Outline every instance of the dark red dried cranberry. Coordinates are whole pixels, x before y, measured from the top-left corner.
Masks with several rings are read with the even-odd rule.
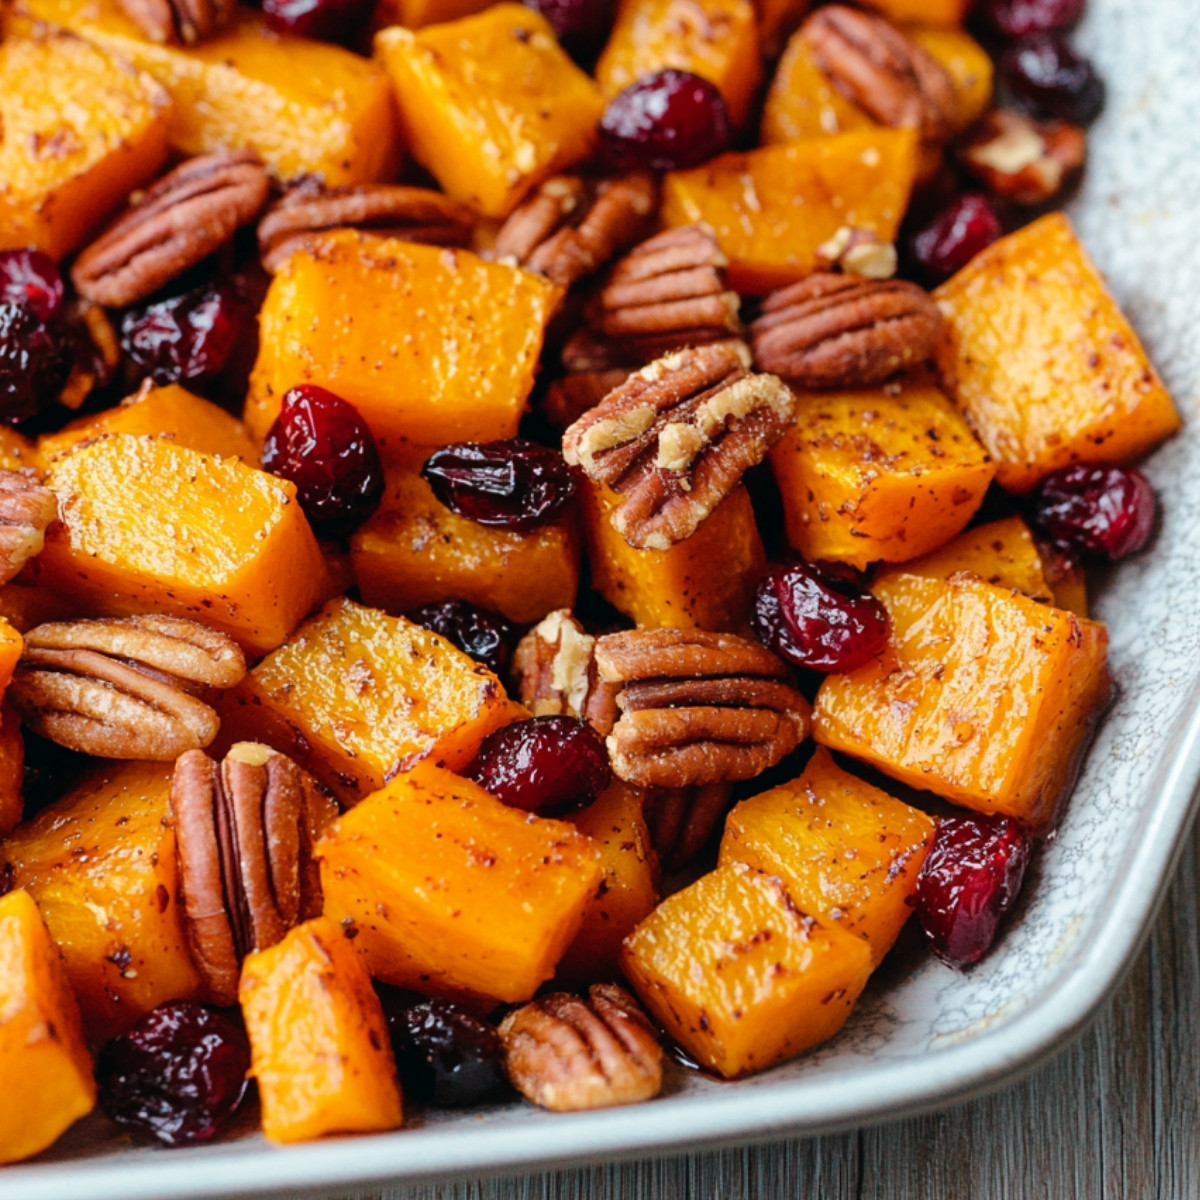
[[[583,62],[591,62],[597,58],[606,41],[612,23],[616,5],[614,0],[525,0],[526,6],[540,12],[551,25],[558,40],[571,56]]]
[[[54,261],[42,251],[31,249],[0,250],[0,302],[29,308],[42,322],[50,322],[61,315],[64,297],[64,284]]]
[[[540,814],[560,814],[581,809],[592,803],[612,779],[605,741],[588,722],[567,716],[541,716],[507,725],[488,736],[463,774],[477,783],[508,806]]]
[[[850,671],[868,662],[884,648],[888,635],[887,613],[882,604],[854,581],[835,578],[828,572],[821,572],[806,563],[774,567],[758,585],[752,621],[757,634],[764,645],[795,666],[826,673]]]
[[[614,170],[670,170],[697,166],[728,149],[732,138],[732,129],[724,99],[715,84],[694,74],[668,68],[641,78],[618,94],[608,104],[599,126],[599,152],[606,165]]]
[[[1066,31],[1074,27],[1083,16],[1087,0],[985,0],[980,7],[982,17],[993,30],[1004,38],[1017,38],[1037,33]]]
[[[348,46],[355,45],[364,35],[372,8],[371,0],[262,0],[262,10],[268,25],[277,32]]]
[[[1003,233],[1001,220],[988,198],[980,193],[963,193],[940,210],[913,238],[911,244],[912,256],[926,282],[935,285],[945,281],[964,267],[978,254],[1001,237]]]
[[[506,671],[511,658],[515,631],[513,625],[503,616],[461,600],[448,600],[427,605],[407,614],[408,618],[442,636],[472,658],[486,666],[498,676]]]
[[[108,1042],[98,1060],[99,1105],[110,1118],[126,1127],[145,1133],[172,1147],[211,1139],[216,1135],[238,1107],[244,1093],[250,1060],[247,1038],[241,1027],[221,1012],[188,1000],[164,1004],[141,1018],[131,1029]]]
[[[1090,125],[1099,115],[1105,103],[1105,87],[1090,61],[1076,51],[1060,33],[1034,34],[1018,41],[1002,56],[999,66],[1000,79],[1013,97],[1038,117],[1059,119],[1083,126]]]
[[[267,434],[262,451],[262,468],[296,485],[299,502],[315,531],[322,536],[344,536],[366,521],[378,508],[384,493],[384,477],[380,455],[370,430],[356,408],[330,391],[315,385],[300,385],[285,393],[280,413]]]
[[[575,476],[560,452],[524,439],[516,438],[485,443],[460,443],[440,448],[426,462],[421,472],[440,502],[452,511],[482,525],[527,532],[553,522],[576,495]]]
[[[1140,551],[1148,541],[1154,526],[1157,512],[1156,497],[1147,479],[1139,471],[1113,466],[1076,464],[1059,470],[1045,479],[1033,498],[1035,522],[1062,548],[1080,555],[1115,561]]]
[[[917,886],[917,911],[934,953],[951,965],[964,966],[981,960],[993,943],[1001,916],[1012,906],[1018,894],[1030,854],[1030,841],[1021,827],[1010,818],[950,817],[939,822],[934,844],[920,871]]]
[[[60,322],[43,323],[31,306],[0,303],[0,421],[12,425],[28,420],[58,397],[70,373],[71,363],[68,341]]]

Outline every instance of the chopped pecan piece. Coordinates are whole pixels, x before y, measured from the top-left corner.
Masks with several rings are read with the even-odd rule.
[[[635,548],[663,549],[690,536],[737,484],[746,470],[761,461],[795,419],[795,398],[789,388],[773,375],[751,374],[749,350],[742,342],[728,342],[686,350],[666,357],[640,370],[572,425],[564,434],[563,453],[569,463],[581,466],[590,477],[615,489],[624,497],[611,516],[615,527]]]
[[[974,126],[959,152],[964,168],[993,193],[1016,204],[1027,206],[1041,205],[1057,196],[1073,176],[1083,168],[1086,158],[1086,135],[1083,129],[1063,121],[1039,123],[1022,114],[1007,110],[994,110]]]
[[[242,650],[226,635],[182,618],[147,615],[130,617],[44,624],[29,631],[8,694],[27,725],[39,734],[62,745],[97,757],[171,761],[184,751],[210,745],[220,726],[215,710],[196,693],[235,686],[247,671]]]
[[[548,994],[510,1013],[499,1027],[509,1079],[528,1100],[551,1111],[580,1111],[639,1102],[653,1098],[662,1089],[662,1050],[652,1025],[632,995],[615,984],[600,984],[591,986],[588,999],[565,993]]]
[[[879,382],[892,374],[922,362],[932,354],[942,333],[942,317],[935,303],[919,286],[902,280],[873,281],[846,275],[820,273],[768,295],[751,330],[757,365],[779,375],[798,388],[857,387]]]
[[[715,783],[696,787],[668,789],[650,788],[645,790],[644,813],[653,846],[667,870],[679,870],[687,866],[708,843],[729,809],[733,787],[727,783]]]
[[[627,782],[646,787],[683,788],[753,778],[788,755],[808,733],[809,702],[791,685],[785,665],[757,643],[729,634],[673,629],[641,629],[599,637],[594,652],[600,679],[621,686],[616,702],[621,715],[607,740],[614,774]]]
[[[269,182],[266,170],[252,150],[242,150],[195,157],[185,162],[157,181],[80,253],[70,274],[77,290],[85,299],[110,307],[123,307],[147,296],[227,242],[239,227],[253,221],[268,199]]]
[[[817,248],[817,258],[823,270],[840,269],[846,273],[876,280],[889,279],[895,275],[898,265],[898,256],[894,243],[883,242],[873,231],[844,225],[826,242]]]
[[[122,8],[137,25],[148,40],[162,44],[178,44],[191,45],[213,34],[229,23],[236,9],[235,0],[120,0]]]
[[[0,470],[0,584],[8,582],[17,576],[26,562],[42,550],[46,528],[57,518],[57,498],[51,490],[42,486],[22,471]]]

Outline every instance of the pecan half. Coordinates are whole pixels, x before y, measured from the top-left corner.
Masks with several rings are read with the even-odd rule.
[[[932,354],[942,333],[942,316],[931,298],[918,285],[900,280],[873,281],[846,275],[819,273],[771,294],[762,303],[761,314],[750,328],[758,366],[778,374],[797,388],[855,387],[880,382],[892,374],[922,362]]]
[[[170,761],[186,750],[210,745],[220,726],[215,710],[196,693],[235,686],[247,669],[241,649],[226,635],[180,617],[140,616],[43,624],[29,631],[8,694],[27,725],[44,737],[75,750],[105,758]]]
[[[337,228],[350,228],[418,243],[455,247],[468,246],[477,219],[471,209],[431,189],[383,184],[358,184],[327,189],[307,182],[292,187],[262,217],[257,232],[261,260],[266,270],[274,273],[299,246],[314,235]]]
[[[789,388],[773,375],[749,374],[749,348],[737,341],[693,348],[666,357],[640,370],[566,430],[562,450],[569,463],[580,466],[591,478],[615,488],[624,498],[612,515],[614,527],[636,548],[665,549],[691,535],[738,483],[746,470],[761,461],[795,419],[795,398]]]
[[[242,150],[197,157],[186,161],[156,182],[79,254],[71,273],[77,292],[86,299],[110,307],[123,307],[147,296],[227,242],[239,227],[254,220],[268,199],[269,185],[268,174],[252,150]]]
[[[757,643],[729,634],[673,629],[640,629],[599,637],[594,652],[600,679],[621,686],[617,701],[620,717],[607,740],[614,774],[627,782],[646,787],[681,788],[751,779],[789,754],[809,732],[809,702],[791,685],[785,665]]]
[[[121,6],[149,40],[162,44],[179,44],[190,45],[211,35],[230,22],[236,8],[235,0],[120,0]]]
[[[996,195],[1023,206],[1042,205],[1059,194],[1074,175],[1083,168],[1086,158],[1086,135],[1083,129],[1063,121],[1039,123],[1022,114],[1007,110],[994,110],[973,127],[959,150],[959,155],[965,169]]]
[[[613,390],[625,382],[633,371],[627,367],[609,367],[601,369],[586,369],[569,374],[550,383],[540,409],[552,425],[561,430],[574,423],[587,411],[597,405]]]
[[[18,575],[26,562],[43,550],[45,531],[57,516],[57,498],[51,490],[42,486],[23,471],[0,470],[0,584],[7,583]]]
[[[710,841],[729,809],[732,796],[732,784],[715,783],[696,787],[668,789],[647,787],[644,794],[644,815],[654,848],[666,870],[679,870],[687,866]]]
[[[508,1075],[515,1087],[531,1102],[553,1111],[580,1111],[639,1102],[653,1098],[662,1089],[662,1049],[650,1022],[632,995],[615,984],[599,984],[591,986],[587,1000],[567,993],[555,993],[539,998],[509,1014],[499,1027]]]

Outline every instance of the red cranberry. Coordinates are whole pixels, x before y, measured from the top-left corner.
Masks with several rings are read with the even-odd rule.
[[[43,322],[50,322],[61,314],[64,298],[64,284],[54,261],[43,252],[32,249],[0,250],[0,302],[28,308]]]
[[[150,1134],[170,1147],[209,1140],[215,1136],[237,1108],[244,1094],[250,1061],[246,1033],[226,1015],[194,1002],[184,1001],[165,1004],[142,1017],[130,1030],[107,1043],[97,1063],[100,1107],[111,1119],[126,1127]]]
[[[407,615],[409,619],[445,638],[469,656],[487,667],[495,674],[501,675],[506,671],[512,655],[512,644],[515,632],[512,624],[502,615],[480,608],[461,600],[448,600],[427,605]]]
[[[372,7],[370,0],[262,0],[262,10],[268,25],[277,32],[349,46],[356,44],[364,35]]]
[[[551,25],[557,38],[567,52],[580,61],[591,62],[597,57],[605,42],[614,16],[615,0],[525,0],[526,7],[539,11]]]
[[[0,422],[16,424],[31,418],[57,398],[70,373],[71,361],[68,342],[59,322],[46,323],[38,317],[32,306],[0,303]]]
[[[1034,498],[1035,520],[1058,545],[1077,554],[1115,561],[1140,551],[1149,539],[1157,515],[1157,501],[1151,485],[1139,471],[1119,467],[1078,464],[1057,471],[1044,480]]]
[[[300,385],[285,393],[280,413],[267,434],[262,451],[262,468],[295,484],[302,509],[318,535],[334,537],[346,535],[369,518],[379,506],[384,493],[384,477],[380,455],[370,430],[358,411],[346,401],[317,385]]]
[[[1005,38],[1017,38],[1036,33],[1065,31],[1075,26],[1082,17],[1087,0],[985,0],[981,7],[981,15],[996,33]]]
[[[999,217],[987,197],[979,193],[966,193],[957,197],[941,210],[913,237],[911,245],[912,255],[927,283],[934,285],[943,282],[967,265],[975,256],[1002,236],[1003,228]]]
[[[1037,117],[1062,119],[1080,126],[1089,125],[1098,117],[1105,103],[1105,87],[1089,60],[1077,52],[1060,33],[1034,34],[1017,42],[1002,56],[999,66],[1000,77],[1008,91]]]
[[[421,472],[441,504],[457,514],[483,525],[526,532],[553,522],[573,499],[576,488],[575,476],[559,452],[524,439],[516,438],[485,443],[460,443],[437,450],[426,462]]]
[[[559,814],[580,809],[592,803],[610,782],[611,772],[604,740],[588,722],[567,716],[543,716],[510,724],[489,735],[463,773],[508,806],[540,814]]]
[[[674,170],[698,165],[728,149],[733,135],[724,98],[713,83],[694,74],[668,68],[638,80],[610,100],[599,126],[599,150],[607,166],[614,170]]]
[[[934,953],[953,966],[964,966],[980,960],[992,945],[1001,916],[1013,905],[1019,891],[1030,854],[1030,841],[1020,826],[1010,818],[953,817],[940,820],[934,843],[919,875],[917,886],[917,911]]]
[[[820,573],[807,563],[773,568],[758,585],[752,622],[763,644],[793,665],[825,673],[850,671],[868,662],[882,650],[888,639],[887,613],[880,602],[854,582],[834,578],[828,573]]]

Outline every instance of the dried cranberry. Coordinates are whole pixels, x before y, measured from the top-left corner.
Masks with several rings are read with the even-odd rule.
[[[1157,501],[1149,482],[1136,470],[1112,466],[1076,464],[1059,470],[1045,479],[1033,498],[1034,518],[1058,546],[1078,554],[1115,561],[1135,553],[1145,546],[1153,529],[1157,512]]]
[[[0,303],[0,422],[14,424],[30,419],[58,397],[72,368],[69,345],[60,322],[44,323],[30,306]]]
[[[605,42],[614,16],[615,0],[525,0],[526,6],[539,12],[547,19],[560,43],[567,52],[580,61],[591,62],[597,57]]]
[[[827,673],[849,671],[870,661],[885,646],[888,635],[887,613],[882,604],[854,581],[838,579],[805,563],[773,568],[758,585],[752,623],[763,644],[796,666]]]
[[[500,676],[506,671],[512,654],[512,644],[515,631],[512,624],[501,615],[460,600],[448,600],[430,604],[408,614],[409,619],[441,635],[465,653]]]
[[[583,808],[592,803],[610,782],[611,772],[604,740],[588,722],[567,716],[542,716],[510,724],[489,735],[483,742],[477,755],[463,773],[508,806],[530,812],[559,814]]]
[[[262,10],[268,25],[278,32],[349,46],[356,44],[364,34],[372,8],[371,0],[262,0]]]
[[[53,260],[43,252],[32,249],[0,250],[0,302],[28,308],[43,322],[53,321],[61,314],[64,297],[63,281]]]
[[[985,0],[981,7],[981,15],[996,33],[1005,38],[1019,38],[1030,34],[1070,30],[1080,21],[1086,6],[1086,0]]]
[[[695,74],[668,68],[643,77],[615,96],[608,104],[599,126],[599,151],[607,166],[615,170],[672,170],[699,165],[726,150],[731,142],[732,130],[724,98],[713,83]]]
[[[213,1139],[233,1113],[243,1097],[250,1060],[246,1033],[226,1015],[195,1002],[180,1001],[162,1005],[140,1019],[130,1030],[106,1043],[97,1065],[100,1106],[109,1117],[123,1126],[150,1134],[171,1147]]]
[[[374,438],[359,412],[345,400],[317,385],[303,385],[290,389],[283,398],[280,413],[266,436],[261,458],[263,469],[296,484],[299,502],[315,531],[322,536],[344,536],[369,518],[379,506],[384,492],[383,468]]]
[[[1060,33],[1034,34],[1017,42],[1002,56],[999,66],[1000,77],[1008,91],[1038,117],[1054,118],[1085,126],[1097,119],[1104,105],[1106,88],[1089,60],[1077,52]]]
[[[1030,841],[1020,826],[1010,818],[952,817],[940,820],[934,843],[919,875],[916,894],[918,915],[935,954],[953,966],[965,966],[982,958],[993,943],[1001,916],[1012,906],[1018,894],[1030,854]]]
[[[925,280],[932,285],[943,282],[967,265],[975,256],[1002,236],[1003,228],[999,217],[987,197],[979,193],[965,193],[957,197],[941,210],[913,237],[911,245],[912,255]]]
[[[553,522],[575,496],[575,477],[560,452],[524,439],[516,438],[485,443],[461,443],[440,448],[426,462],[421,472],[440,502],[452,511],[482,525],[527,532]]]

